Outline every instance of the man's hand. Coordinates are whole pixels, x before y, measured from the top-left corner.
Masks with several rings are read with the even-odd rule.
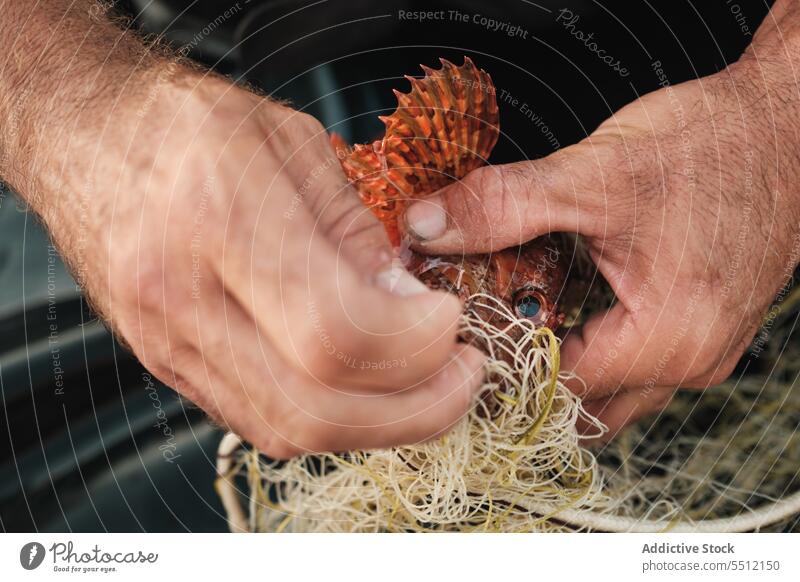
[[[66,37],[49,46],[46,38],[24,41],[52,61],[64,57],[54,80],[18,76],[10,89],[27,92],[27,102],[12,101],[0,109],[5,116],[25,114],[21,133],[6,144],[7,163],[2,172],[38,212],[99,311],[154,374],[273,457],[285,458],[305,451],[334,451],[395,445],[428,439],[447,429],[466,412],[482,380],[483,354],[455,341],[461,307],[455,296],[432,292],[392,262],[391,248],[381,225],[362,204],[344,176],[324,128],[313,118],[145,51],[138,41],[103,22],[90,24],[88,2],[52,2],[40,10],[25,8],[27,26],[48,33],[66,21],[66,28],[87,28],[76,40]],[[83,35],[110,41],[85,53],[77,46]],[[48,80],[63,99],[55,100],[40,90]]]
[[[762,26],[752,46],[739,62],[718,74],[670,88],[668,73],[655,64],[652,71],[665,87],[623,108],[583,141],[540,160],[479,169],[430,200],[411,206],[406,223],[420,250],[431,253],[487,252],[514,245],[553,230],[583,234],[593,260],[620,300],[607,312],[594,316],[566,338],[561,361],[586,382],[585,403],[615,433],[624,425],[665,405],[677,387],[705,388],[727,379],[755,333],[776,293],[792,274],[800,258],[800,113],[796,65],[800,60],[800,10],[795,3],[779,2]]]

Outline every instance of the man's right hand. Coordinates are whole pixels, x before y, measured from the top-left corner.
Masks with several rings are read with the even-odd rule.
[[[54,48],[43,39],[40,51],[53,50],[65,59],[55,81],[64,100],[53,100],[41,89],[49,79],[7,76],[3,87],[26,92],[28,100],[0,102],[0,117],[25,115],[20,134],[5,144],[3,176],[38,212],[93,303],[149,370],[269,455],[281,459],[307,451],[337,451],[412,443],[435,437],[464,415],[482,382],[484,357],[477,349],[455,342],[461,305],[453,295],[430,291],[394,263],[386,234],[347,182],[324,128],[312,118],[210,76],[146,55],[137,40],[124,36],[97,53],[97,66],[86,65],[93,52],[69,48],[70,36]],[[41,8],[8,8],[23,22],[45,28],[49,18],[59,23],[56,1]],[[88,2],[77,2],[64,19],[66,28],[80,27]],[[96,33],[91,38],[114,37],[109,24]],[[28,35],[28,53],[40,46]],[[147,66],[137,66],[136,53]]]
[[[452,295],[431,292],[399,266],[392,266],[392,252],[385,232],[346,181],[325,129],[313,118],[255,96],[221,81],[202,81],[170,117],[167,129],[139,131],[130,145],[134,159],[123,162],[125,188],[118,191],[112,213],[102,219],[99,239],[108,242],[108,271],[95,263],[85,277],[108,278],[107,313],[145,365],[162,379],[273,457],[287,457],[300,452],[380,447],[422,441],[441,433],[465,414],[482,379],[483,355],[474,348],[455,344],[461,305]]]

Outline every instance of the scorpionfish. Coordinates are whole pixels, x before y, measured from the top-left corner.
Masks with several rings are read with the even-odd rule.
[[[499,137],[499,114],[495,88],[489,75],[466,57],[461,68],[441,58],[442,68],[437,70],[422,66],[425,76],[421,78],[406,76],[412,88],[409,93],[394,92],[398,101],[397,109],[391,115],[379,117],[386,127],[384,137],[370,144],[359,144],[349,149],[342,138],[335,134],[331,138],[347,177],[362,199],[383,224],[391,242],[404,260],[409,271],[431,288],[449,290],[465,300],[477,293],[488,294],[500,300],[519,317],[556,330],[563,322],[565,316],[559,311],[558,299],[566,278],[565,255],[551,237],[541,237],[520,246],[509,248],[489,255],[427,256],[410,251],[403,242],[402,217],[407,206],[466,176],[469,172],[485,164]]]

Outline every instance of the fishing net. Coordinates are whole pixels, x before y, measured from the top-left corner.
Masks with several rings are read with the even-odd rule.
[[[800,403],[796,382],[800,366],[800,338],[794,336],[800,312],[800,289],[795,289],[770,311],[768,342],[761,332],[758,351],[751,350],[743,359],[742,368],[751,367],[720,386],[701,392],[680,392],[664,412],[630,427],[613,441],[598,448],[585,448],[603,435],[605,428],[583,410],[580,400],[563,385],[568,376],[559,370],[559,341],[550,330],[513,317],[502,303],[486,295],[471,297],[461,326],[490,352],[485,388],[471,413],[448,434],[432,442],[377,451],[305,456],[284,462],[270,461],[232,435],[222,442],[218,485],[234,529],[253,531],[503,531],[795,531],[800,529],[800,449],[797,445]],[[498,311],[520,329],[513,340],[508,327],[499,328],[477,314]],[[575,424],[580,417],[590,431],[580,437]]]
[[[680,392],[657,418],[646,418],[609,443],[602,444],[606,428],[583,408],[581,400],[564,385],[571,378],[560,369],[560,341],[551,330],[519,317],[494,294],[471,290],[461,324],[461,335],[489,353],[485,385],[471,412],[444,436],[428,443],[381,450],[304,456],[284,462],[271,461],[230,434],[220,443],[218,488],[234,531],[663,531],[800,530],[800,449],[797,445],[800,393],[795,386],[800,368],[800,338],[795,337],[800,291],[786,289],[778,298],[753,349],[744,358],[737,373],[722,386],[700,392]],[[411,79],[412,92],[398,95],[398,111],[383,119],[387,131],[382,140],[348,150],[342,166],[364,201],[386,225],[390,239],[400,240],[396,222],[408,196],[425,196],[484,163],[498,136],[498,118],[494,90],[489,76],[467,59],[461,68],[443,60],[441,72],[425,68],[424,79]],[[607,286],[599,284],[579,292],[581,308],[571,319],[608,307],[612,297]],[[591,264],[577,239],[572,239],[573,261],[570,285],[575,292],[583,281],[592,280]],[[333,142],[341,152],[347,149],[339,137]]]

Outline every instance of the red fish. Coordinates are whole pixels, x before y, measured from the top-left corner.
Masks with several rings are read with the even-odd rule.
[[[392,115],[380,118],[386,126],[384,138],[367,145],[357,145],[350,150],[339,136],[334,135],[331,140],[339,152],[345,174],[358,191],[363,201],[383,223],[393,245],[399,249],[402,245],[402,216],[409,203],[424,198],[485,164],[499,136],[499,114],[494,86],[489,75],[467,58],[461,68],[441,58],[442,69],[436,70],[423,66],[424,78],[407,77],[413,89],[406,94],[395,91],[399,105]],[[502,301],[519,317],[555,329],[563,323],[564,315],[559,311],[558,300],[566,278],[566,256],[550,237],[543,237],[490,255],[475,255],[430,257],[411,252],[403,253],[409,270],[431,288],[448,290],[466,299],[476,293],[485,293]]]

